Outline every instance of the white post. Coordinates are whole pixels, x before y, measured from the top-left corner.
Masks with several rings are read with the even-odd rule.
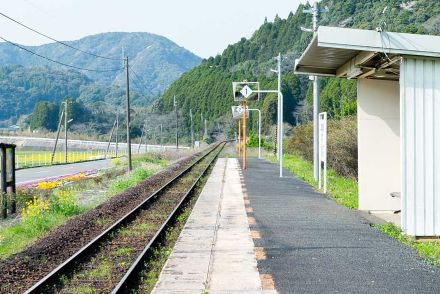
[[[278,146],[277,151],[278,159],[280,162],[281,158],[281,154],[280,150],[282,147],[282,111],[283,113],[282,102],[280,97],[278,94],[278,125],[277,132],[278,132],[277,136]],[[281,93],[281,61],[282,61],[281,57],[281,53],[280,52],[277,58],[278,62],[277,65],[279,66],[277,67],[278,79],[278,93]]]
[[[280,162],[279,160],[280,165],[279,176],[282,177],[283,177],[283,135],[283,95],[281,91],[279,92],[280,102],[280,128],[279,126],[280,134],[280,142],[279,146]]]
[[[322,187],[322,182],[324,182],[324,193],[327,193],[327,114],[328,113],[324,112],[319,114],[319,138],[320,136],[319,145],[319,161],[318,180],[318,184],[319,182],[318,188],[321,189]],[[322,175],[322,169],[321,165],[323,162],[324,175]],[[322,177],[324,177],[324,181],[322,181]]]

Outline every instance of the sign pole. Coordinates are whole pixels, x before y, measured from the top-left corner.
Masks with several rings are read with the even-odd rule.
[[[238,155],[241,156],[241,120],[238,120],[238,142],[237,147]]]
[[[246,169],[246,101],[243,101],[242,103],[243,115],[242,113],[243,127],[243,143],[242,141],[243,147],[243,169]]]

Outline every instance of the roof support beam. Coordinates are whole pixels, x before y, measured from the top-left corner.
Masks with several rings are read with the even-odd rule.
[[[336,70],[336,76],[338,77],[342,77],[346,75],[354,65],[355,66],[361,65],[370,60],[378,53],[374,52],[362,51],[360,53]]]

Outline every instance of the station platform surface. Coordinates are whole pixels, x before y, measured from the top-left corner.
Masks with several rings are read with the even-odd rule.
[[[220,158],[215,165],[212,172],[197,201],[190,216],[179,237],[168,260],[163,268],[156,285],[152,292],[156,294],[191,293],[277,293],[273,290],[263,290],[257,266],[253,241],[251,237],[244,201],[244,193],[238,159],[230,159]]]
[[[259,238],[254,239],[257,252],[262,250],[264,258],[258,261],[259,274],[272,276],[277,293],[440,293],[440,269],[427,265],[415,252],[398,241],[383,234],[371,225],[359,212],[343,208],[321,194],[314,192],[312,188],[286,171],[283,178],[279,178],[279,166],[262,160],[249,158],[247,168],[243,174],[246,189],[245,193],[249,197],[248,218],[255,220],[249,227],[258,232]]]

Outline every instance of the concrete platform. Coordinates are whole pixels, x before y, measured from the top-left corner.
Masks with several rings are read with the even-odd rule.
[[[255,255],[254,244],[250,233],[244,201],[244,196],[238,160],[221,158],[217,162],[185,226],[178,239],[171,255],[160,274],[158,281],[152,293],[160,294],[165,293],[263,293]]]
[[[257,262],[260,274],[272,275],[278,293],[440,293],[440,269],[431,266],[422,260],[414,250],[389,237],[370,225],[369,221],[358,211],[350,210],[340,206],[323,195],[314,191],[312,187],[301,181],[287,171],[284,172],[285,177],[280,179],[277,165],[259,159],[249,159],[247,170],[243,174],[250,203],[248,209],[249,213],[255,220],[255,224],[251,225],[251,229],[259,232],[260,238],[255,240],[256,246],[264,251],[265,259]]]

